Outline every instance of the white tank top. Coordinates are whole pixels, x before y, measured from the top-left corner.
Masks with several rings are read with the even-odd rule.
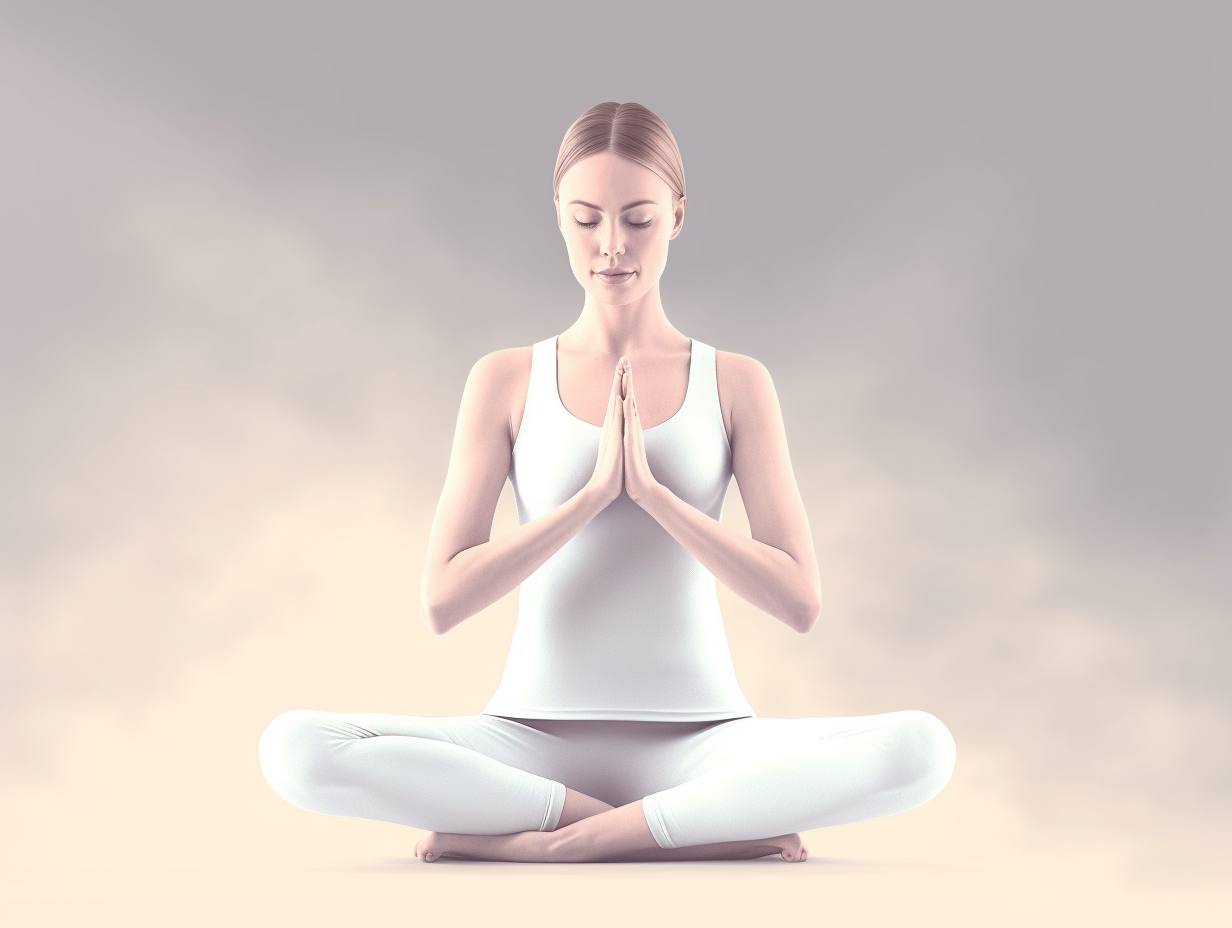
[[[501,683],[483,712],[488,715],[550,719],[713,720],[756,716],[738,685],[718,604],[715,577],[624,491],[521,584],[516,626]],[[601,428],[578,418],[565,408],[558,392],[556,336],[534,344],[529,388],[509,473],[521,525],[563,504],[585,486],[595,469]],[[647,459],[654,477],[681,499],[718,521],[732,473],[730,450],[718,398],[714,348],[692,339],[685,403],[671,419],[643,431]]]

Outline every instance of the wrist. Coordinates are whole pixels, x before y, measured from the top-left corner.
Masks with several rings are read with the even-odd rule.
[[[638,505],[649,513],[653,515],[655,510],[665,501],[665,496],[669,491],[660,483],[654,481],[641,491],[637,497],[631,497]]]
[[[606,507],[609,503],[605,496],[602,488],[595,483],[588,483],[575,495],[581,509],[586,513],[588,520],[596,515]]]

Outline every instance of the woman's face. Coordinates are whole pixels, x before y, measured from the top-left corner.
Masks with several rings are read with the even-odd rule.
[[[683,197],[678,202],[669,185],[649,169],[610,151],[590,156],[571,167],[561,179],[556,200],[559,225],[568,250],[572,271],[592,299],[600,303],[622,305],[637,301],[656,287],[667,261],[668,244],[682,228],[685,205]]]

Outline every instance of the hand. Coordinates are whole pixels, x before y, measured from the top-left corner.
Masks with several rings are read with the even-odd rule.
[[[641,502],[658,484],[650,470],[645,452],[644,438],[638,413],[631,368],[631,362],[626,362],[624,378],[623,401],[625,426],[623,448],[624,482],[625,492],[636,502]]]
[[[623,410],[621,386],[628,362],[623,356],[618,363],[613,378],[611,391],[601,433],[595,470],[588,484],[593,488],[605,506],[617,498],[624,487],[624,475],[623,454],[625,414]]]

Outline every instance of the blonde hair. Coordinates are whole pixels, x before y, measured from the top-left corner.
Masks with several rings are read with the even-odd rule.
[[[554,196],[558,196],[561,179],[570,168],[583,159],[602,152],[611,151],[648,168],[666,182],[678,199],[685,197],[685,178],[682,160],[675,138],[664,122],[649,109],[636,103],[604,102],[590,108],[569,127],[560,146],[553,181]]]

